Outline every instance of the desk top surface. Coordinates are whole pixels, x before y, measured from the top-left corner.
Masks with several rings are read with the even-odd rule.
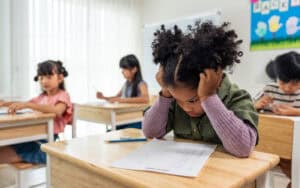
[[[249,158],[237,158],[227,153],[220,147],[212,154],[196,178],[190,178],[151,172],[127,170],[122,169],[112,168],[109,165],[113,162],[125,156],[137,148],[145,144],[145,142],[127,143],[105,143],[103,135],[98,135],[96,136],[92,136],[42,145],[42,150],[53,156],[63,159],[81,167],[91,170],[101,176],[108,177],[125,185],[132,187],[140,187],[144,186],[161,187],[162,185],[165,187],[239,187],[253,181],[259,176],[263,174],[269,169],[270,169],[279,163],[279,156],[255,151],[254,150]],[[137,136],[143,133],[136,129],[125,129],[127,130],[115,131],[108,134],[116,134],[120,136]],[[184,141],[182,140],[175,139],[179,141]]]
[[[277,115],[270,113],[259,113],[259,117],[262,118],[260,117],[264,118],[268,118],[281,119],[288,119],[294,121],[300,121],[300,117],[296,116],[287,116]]]
[[[49,113],[43,113],[36,112],[32,113],[16,114],[15,115],[7,114],[1,114],[0,117],[0,123],[13,123],[25,121],[38,120],[46,120],[51,119],[55,117],[55,114]]]
[[[143,109],[150,105],[147,103],[118,103],[100,102],[89,102],[87,103],[79,104],[75,104],[75,107],[84,107],[93,108],[110,109],[115,109],[113,110],[122,109],[126,109],[130,108],[135,109],[133,108]]]

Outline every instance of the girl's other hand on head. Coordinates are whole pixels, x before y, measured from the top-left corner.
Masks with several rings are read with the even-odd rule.
[[[104,99],[103,93],[101,92],[96,92],[96,97],[99,99]]]
[[[172,96],[163,82],[163,68],[160,64],[158,72],[156,74],[156,79],[161,88],[162,92],[161,90],[163,96],[166,97],[172,97]]]
[[[26,102],[18,102],[11,104],[8,108],[8,113],[13,114],[14,114],[19,110],[26,108],[28,107],[26,106],[28,106]]]
[[[265,95],[259,99],[255,104],[255,108],[258,109],[262,109],[268,105],[273,103],[273,100],[271,96],[267,96]]]
[[[223,73],[221,68],[220,66],[217,70],[213,69],[205,69],[204,72],[199,74],[200,79],[199,82],[197,91],[199,99],[202,101],[209,97],[210,96],[216,93],[217,90],[220,86],[222,81]]]

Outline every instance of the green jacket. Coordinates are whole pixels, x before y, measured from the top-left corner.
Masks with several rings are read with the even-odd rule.
[[[181,107],[174,101],[171,105],[169,109],[167,127],[167,132],[174,130],[174,135],[177,137],[192,139],[221,144],[221,141],[212,126],[211,123],[206,114],[199,117],[194,118],[185,113]],[[217,94],[224,104],[228,109],[234,112],[234,114],[248,124],[256,129],[258,122],[258,115],[255,109],[250,95],[244,90],[239,89],[236,85],[231,83],[226,75],[225,75],[222,82],[221,87],[218,89]],[[257,140],[258,143],[258,137]]]

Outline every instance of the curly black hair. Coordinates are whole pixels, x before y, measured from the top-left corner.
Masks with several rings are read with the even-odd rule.
[[[290,51],[290,52],[285,53],[276,57],[275,60],[270,61],[266,67],[266,72],[269,77],[273,80],[275,81],[278,79],[286,83],[292,81],[300,81],[300,54],[294,51]]]
[[[47,60],[38,64],[37,73],[38,74],[34,77],[34,81],[38,81],[39,80],[39,76],[53,75],[54,73],[58,74],[62,74],[65,77],[69,76],[68,75],[68,73],[63,65],[63,63],[62,62],[58,60],[58,61],[51,60]],[[59,89],[65,90],[65,86],[64,81],[59,84]]]
[[[200,73],[204,72],[204,69],[211,68],[216,69],[220,67],[224,69],[231,66],[235,63],[240,63],[240,58],[243,54],[238,48],[242,41],[243,40],[237,40],[237,35],[235,31],[228,29],[229,23],[224,23],[220,26],[215,25],[211,22],[202,22],[198,21],[193,25],[189,25],[185,34],[176,26],[170,29],[167,29],[163,26],[154,33],[155,38],[152,44],[153,55],[155,64],[160,64],[163,68],[163,81],[166,85],[174,87],[179,84],[194,89],[198,87]]]

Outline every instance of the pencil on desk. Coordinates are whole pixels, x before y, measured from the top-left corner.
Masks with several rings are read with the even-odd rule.
[[[108,140],[106,141],[110,143],[125,142],[136,142],[147,141],[147,138],[121,138],[119,139],[114,139]]]

